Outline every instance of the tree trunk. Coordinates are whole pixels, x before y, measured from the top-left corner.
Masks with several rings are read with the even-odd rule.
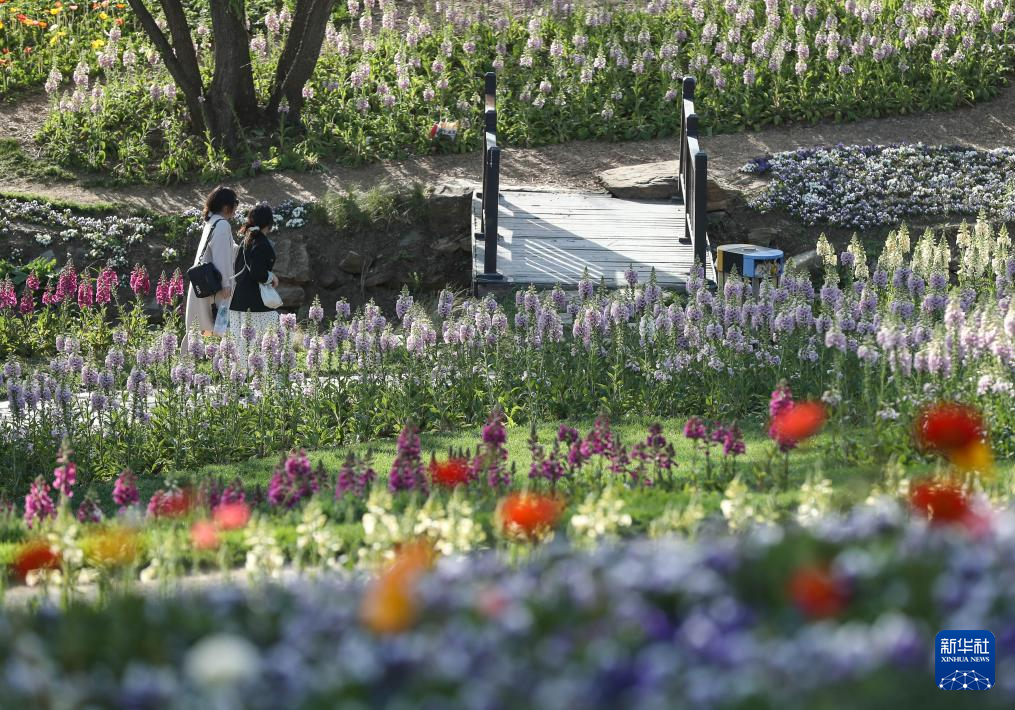
[[[191,126],[196,133],[203,133],[207,122],[202,98],[203,90],[200,73],[189,28],[186,22],[181,0],[159,0],[167,19],[173,39],[172,46],[143,1],[144,0],[127,0],[137,16],[143,28],[157,49],[166,67],[183,94],[190,116]]]
[[[293,15],[293,21],[277,65],[273,87],[267,108],[267,116],[275,116],[284,97],[289,107],[288,123],[301,124],[301,114],[304,103],[303,90],[313,73],[318,61],[335,0],[297,0]]]
[[[249,36],[246,26],[245,4],[243,0],[210,0],[214,49],[214,72],[207,96],[212,133],[221,146],[230,148],[236,144],[236,127],[255,125],[261,117],[256,98],[249,48]]]

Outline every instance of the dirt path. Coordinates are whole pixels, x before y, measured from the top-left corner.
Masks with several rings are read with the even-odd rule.
[[[750,183],[750,178],[736,172],[750,158],[771,152],[838,143],[871,143],[920,142],[936,144],[964,144],[983,149],[1015,146],[1015,86],[1008,86],[993,101],[954,111],[877,119],[841,124],[828,123],[771,128],[757,133],[720,135],[702,141],[709,155],[710,174],[722,183],[736,186]],[[436,184],[455,181],[475,183],[480,179],[480,157],[476,154],[419,157],[403,161],[387,161],[359,168],[328,166],[316,173],[281,172],[235,182],[243,201],[269,200],[276,203],[287,198],[307,201],[320,198],[325,192],[353,187],[367,188],[382,182]],[[576,190],[599,190],[594,174],[602,169],[677,158],[678,138],[621,143],[579,142],[533,149],[508,148],[502,161],[502,186],[537,186]],[[119,188],[86,187],[76,184],[7,180],[2,187],[7,190],[85,203],[112,202],[176,213],[200,205],[209,185],[148,186]],[[31,123],[41,108],[40,99],[32,98],[27,106],[21,104],[0,110],[0,135],[14,135],[22,140],[31,135]]]

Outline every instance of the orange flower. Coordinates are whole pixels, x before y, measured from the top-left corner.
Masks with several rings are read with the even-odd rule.
[[[847,602],[847,593],[841,582],[833,578],[825,569],[810,566],[797,569],[789,581],[788,588],[789,595],[795,606],[804,614],[814,619],[835,617],[844,609]]]
[[[542,537],[555,525],[563,510],[564,504],[560,499],[535,493],[523,492],[509,495],[500,502],[497,512],[497,518],[503,531],[509,536],[522,537],[532,541]]]
[[[15,557],[12,567],[19,579],[23,581],[30,572],[42,569],[57,569],[60,565],[61,559],[59,554],[53,550],[49,544],[40,540],[35,540],[22,545]]]
[[[811,437],[818,433],[824,425],[827,415],[824,405],[818,402],[801,402],[792,404],[789,408],[775,416],[771,423],[771,435],[779,444],[794,444]]]
[[[469,483],[470,475],[469,463],[464,458],[450,458],[442,463],[432,459],[429,468],[432,481],[436,485],[448,488],[453,488],[460,485],[465,485]]]
[[[214,520],[219,529],[224,530],[233,530],[245,527],[249,520],[251,515],[249,507],[243,502],[221,504],[214,510],[213,515]]]
[[[193,523],[191,530],[191,539],[195,549],[207,551],[216,549],[219,544],[218,530],[213,523],[207,520],[200,520]]]
[[[363,624],[378,634],[391,634],[405,631],[414,623],[418,612],[413,594],[415,585],[424,572],[432,566],[434,559],[434,550],[428,542],[414,542],[403,546],[389,566],[385,569],[364,594],[361,609],[361,617]]]

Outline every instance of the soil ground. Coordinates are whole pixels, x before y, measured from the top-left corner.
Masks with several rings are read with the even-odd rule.
[[[722,184],[740,188],[751,183],[752,178],[737,171],[748,159],[768,153],[816,145],[863,143],[921,142],[935,144],[962,144],[985,149],[1015,145],[1015,86],[1007,86],[990,102],[946,112],[917,114],[837,124],[827,123],[773,127],[754,133],[719,135],[702,140],[710,159],[710,175]],[[480,178],[479,153],[418,157],[403,161],[386,161],[357,168],[329,165],[314,173],[282,172],[237,181],[236,185],[244,200],[316,199],[329,190],[372,186],[382,182],[436,184],[457,181],[477,182]],[[538,148],[508,148],[502,166],[502,187],[529,185],[568,190],[599,190],[594,174],[602,169],[677,158],[678,138],[621,143],[577,142]],[[167,186],[97,187],[71,182],[43,182],[16,178],[5,181],[4,190],[84,203],[108,202],[142,206],[173,214],[200,205],[209,185],[189,184]],[[44,117],[45,95],[33,95],[13,104],[0,106],[0,136],[17,137],[30,155],[39,151],[31,139]]]

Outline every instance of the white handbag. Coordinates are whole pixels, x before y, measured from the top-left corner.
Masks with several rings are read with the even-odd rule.
[[[269,278],[268,283],[263,283],[259,284],[260,293],[262,301],[265,307],[274,310],[280,308],[283,304],[282,299],[278,292],[271,284],[273,277],[272,272],[268,273]]]

